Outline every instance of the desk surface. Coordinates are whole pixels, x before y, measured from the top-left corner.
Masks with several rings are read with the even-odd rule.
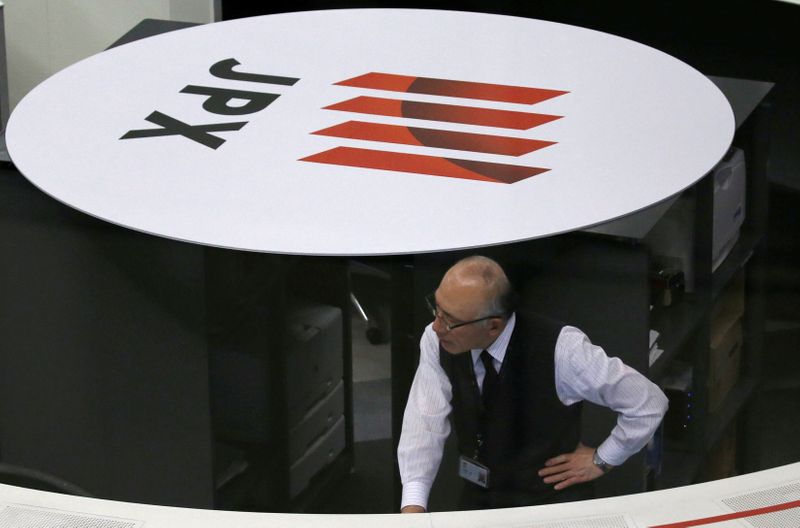
[[[774,469],[692,486],[626,496],[554,505],[472,512],[454,512],[411,515],[331,515],[247,513],[173,508],[75,497],[0,485],[0,526],[19,528],[54,528],[67,525],[74,528],[196,528],[234,526],[242,528],[291,526],[323,528],[393,527],[448,528],[514,527],[523,528],[684,528],[703,526],[717,528],[757,526],[774,528],[800,526],[800,462]]]
[[[21,172],[43,191],[81,211],[130,228],[175,239],[215,246],[278,253],[343,255],[402,254],[484,246],[541,237],[599,224],[651,206],[692,185],[725,154],[734,133],[734,117],[726,99],[708,79],[679,60],[629,40],[567,25],[506,16],[444,11],[367,9],[306,12],[250,18],[188,28],[123,45],[73,65],[38,86],[17,107],[10,120],[7,138],[12,158]]]

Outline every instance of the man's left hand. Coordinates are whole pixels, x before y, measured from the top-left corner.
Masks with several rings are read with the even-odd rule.
[[[560,490],[576,484],[587,482],[595,479],[603,475],[603,471],[592,462],[595,449],[579,443],[574,452],[556,456],[545,462],[545,467],[538,472],[539,477],[544,477],[543,481],[547,484],[555,484],[554,489]]]

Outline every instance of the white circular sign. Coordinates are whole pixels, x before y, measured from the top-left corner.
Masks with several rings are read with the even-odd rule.
[[[199,26],[138,41],[98,54],[56,74],[25,97],[10,118],[7,140],[12,159],[21,172],[42,190],[78,210],[130,228],[175,239],[228,248],[291,254],[357,255],[426,252],[505,243],[556,234],[605,222],[653,205],[692,185],[721,159],[733,138],[734,118],[727,100],[711,82],[687,65],[659,51],[619,37],[567,25],[499,15],[427,10],[368,9],[320,11],[265,16]]]

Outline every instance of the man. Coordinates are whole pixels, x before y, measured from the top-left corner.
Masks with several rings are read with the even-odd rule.
[[[460,454],[459,475],[465,480],[460,507],[464,509],[511,507],[592,498],[592,482],[645,446],[662,420],[668,404],[665,396],[654,384],[616,358],[609,358],[601,348],[593,345],[580,330],[513,308],[513,292],[504,272],[497,262],[477,255],[460,261],[447,271],[433,297],[428,299],[435,319],[425,330],[421,340],[420,361],[407,403],[397,456],[403,485],[402,513],[426,512],[429,492],[441,461],[443,445],[450,432],[450,420],[456,429]],[[618,423],[597,450],[580,444],[580,402],[585,400],[606,406],[619,413]]]

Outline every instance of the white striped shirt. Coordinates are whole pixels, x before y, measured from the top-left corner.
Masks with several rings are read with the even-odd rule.
[[[619,414],[616,426],[598,448],[598,456],[611,465],[619,465],[646,445],[659,425],[667,408],[667,400],[662,391],[644,376],[617,358],[609,358],[601,347],[592,344],[584,333],[575,327],[565,326],[560,332],[555,349],[555,379],[558,398],[566,406],[585,400],[611,408]],[[427,507],[429,493],[441,461],[444,443],[450,433],[451,385],[439,362],[439,341],[430,324],[424,331],[420,344],[420,361],[411,389],[404,416],[398,451],[398,460],[403,489],[401,506],[418,505]],[[512,314],[503,332],[487,350],[499,373],[517,317]],[[476,378],[480,388],[485,371],[479,357],[481,349],[471,351]]]

